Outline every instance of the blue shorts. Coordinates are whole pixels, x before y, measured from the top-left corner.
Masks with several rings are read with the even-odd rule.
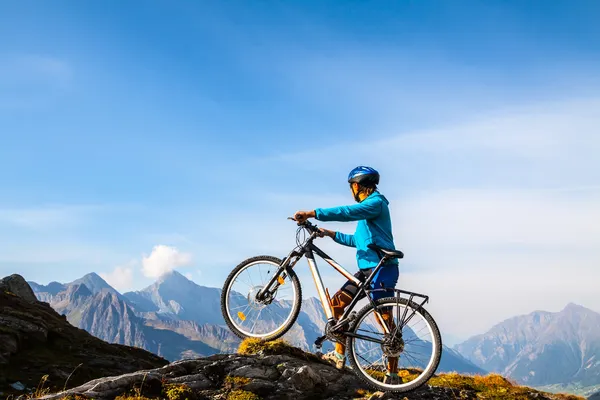
[[[371,282],[370,287],[371,290],[384,288],[389,289],[394,289],[398,281],[399,275],[399,269],[398,265],[390,264],[382,267]],[[341,289],[352,297],[356,296],[359,287],[352,281],[347,281],[342,287]],[[370,293],[371,298],[377,300],[386,297],[393,297],[395,293],[391,290],[386,291],[379,291]],[[374,269],[373,267],[368,269],[360,269],[354,276],[363,282],[368,278]],[[364,297],[364,293],[361,297]]]

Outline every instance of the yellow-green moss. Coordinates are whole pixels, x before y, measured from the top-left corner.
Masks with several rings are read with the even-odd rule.
[[[432,377],[427,383],[432,386],[445,387],[460,390],[468,390],[476,392],[478,397],[484,399],[503,399],[526,400],[534,398],[533,394],[542,393],[534,389],[527,387],[516,385],[500,375],[496,374],[466,376],[455,373],[448,373]],[[584,400],[582,397],[564,394],[554,394],[544,393],[547,397],[564,400]]]
[[[355,393],[356,393],[356,397],[361,398],[368,398],[372,396],[373,394],[374,393],[370,391],[365,389],[357,389]]]
[[[271,341],[265,341],[260,339],[254,338],[248,338],[241,342],[238,348],[238,353],[246,355],[256,354],[260,352],[271,354],[287,354],[295,348],[283,340],[279,339]]]
[[[78,394],[70,394],[60,399],[63,400],[87,400],[89,399],[85,396]]]
[[[186,385],[182,384],[168,384],[163,386],[163,392],[167,400],[194,400],[196,397],[194,392],[191,388]]]
[[[441,387],[454,389],[458,392],[464,390],[472,392],[480,399],[511,400],[527,400],[532,399],[542,393],[534,389],[524,386],[520,386],[497,374],[467,376],[456,373],[447,373],[434,376],[426,383],[435,387]],[[414,369],[406,369],[398,372],[404,383],[416,380],[422,371]],[[557,400],[585,400],[581,397],[565,394],[558,394],[544,393],[545,396]],[[366,371],[377,380],[382,381],[384,377],[385,373],[377,370],[370,369]]]
[[[115,400],[155,400],[144,396],[140,396],[132,394],[126,394],[115,397]]]
[[[314,354],[305,352],[293,346],[281,339],[270,341],[266,341],[254,338],[248,338],[241,342],[238,349],[238,353],[244,355],[251,355],[260,353],[267,355],[289,355],[317,362],[322,362],[322,360]]]
[[[262,398],[254,393],[242,390],[235,390],[231,392],[230,392],[227,398],[227,400],[262,400]]]
[[[225,387],[229,389],[233,388],[237,388],[245,385],[251,382],[253,380],[252,379],[245,377],[239,377],[229,376],[230,375],[226,376],[224,381],[225,385]]]

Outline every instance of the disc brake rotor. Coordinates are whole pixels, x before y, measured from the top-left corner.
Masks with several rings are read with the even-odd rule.
[[[383,342],[381,346],[383,353],[388,357],[398,357],[404,351],[405,343],[402,337],[393,336],[385,335]]]
[[[259,310],[265,307],[272,301],[272,297],[268,294],[264,300],[258,300],[257,297],[258,294],[263,287],[264,286],[255,286],[250,288],[247,298],[249,304],[251,308],[255,310]]]

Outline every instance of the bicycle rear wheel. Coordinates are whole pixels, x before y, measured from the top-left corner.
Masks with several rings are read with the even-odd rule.
[[[360,378],[372,387],[378,390],[399,393],[411,391],[423,385],[433,375],[439,364],[442,350],[441,335],[435,322],[428,312],[417,304],[401,298],[390,297],[376,301],[376,309],[369,303],[359,311],[354,322],[349,331],[363,337],[357,338],[347,335],[347,355],[353,370]],[[387,325],[387,334],[383,325]],[[379,344],[370,340],[379,340]]]
[[[226,280],[221,295],[221,309],[225,321],[234,334],[243,339],[248,338],[258,338],[264,340],[273,340],[285,334],[292,326],[296,320],[300,311],[302,294],[299,279],[293,270],[288,270],[286,278],[279,281],[279,287],[270,298],[259,301],[256,296],[261,289],[266,286],[271,279],[279,270],[281,259],[270,256],[258,256],[247,259],[234,268]]]

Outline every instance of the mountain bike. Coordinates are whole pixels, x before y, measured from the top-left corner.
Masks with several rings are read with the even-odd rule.
[[[294,268],[301,257],[306,257],[327,320],[324,334],[314,342],[319,351],[325,340],[344,343],[351,370],[366,383],[377,390],[399,393],[411,391],[423,385],[435,372],[439,364],[442,350],[441,334],[433,318],[422,306],[429,301],[429,296],[404,290],[385,288],[371,288],[370,284],[376,274],[391,259],[404,257],[402,251],[385,249],[374,245],[368,246],[379,254],[380,262],[363,282],[342,267],[313,243],[321,235],[316,225],[306,221],[298,224],[296,235],[296,247],[282,260],[276,257],[266,255],[249,258],[235,267],[225,281],[221,296],[221,307],[224,318],[231,331],[241,338],[256,338],[267,341],[276,339],[288,332],[298,318],[302,301],[302,290]],[[357,283],[359,291],[339,319],[334,318],[329,292],[324,286],[315,259],[315,253],[347,279]],[[391,359],[397,364],[398,378],[392,383],[383,381]],[[379,291],[386,291],[390,296],[374,301],[370,294]],[[359,300],[367,298],[368,302],[361,310],[354,310]]]

